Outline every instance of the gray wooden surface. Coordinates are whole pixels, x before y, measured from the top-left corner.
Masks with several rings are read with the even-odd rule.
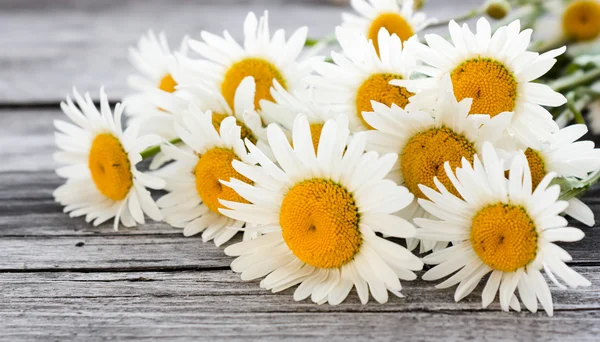
[[[95,90],[103,83],[114,101],[126,94],[125,77],[131,70],[126,61],[126,47],[148,28],[167,29],[171,38],[205,29],[217,31],[228,28],[238,38],[241,33],[241,21],[248,10],[271,9],[273,26],[290,28],[306,24],[314,37],[326,34],[339,22],[339,12],[345,8],[328,5],[321,1],[258,1],[246,0],[172,1],[73,1],[1,0],[0,5],[0,341],[122,340],[126,339],[183,341],[200,340],[395,340],[558,340],[597,341],[600,330],[600,233],[597,228],[583,228],[587,235],[585,240],[564,246],[574,257],[573,267],[593,282],[591,287],[577,290],[561,290],[554,287],[555,317],[550,319],[543,313],[502,313],[496,303],[483,310],[480,304],[481,287],[461,303],[453,303],[453,290],[437,290],[424,281],[403,282],[406,299],[392,298],[386,306],[373,303],[362,306],[354,292],[342,305],[334,307],[292,301],[293,289],[275,294],[260,289],[257,282],[243,282],[227,267],[232,260],[211,243],[203,244],[198,237],[184,238],[179,231],[161,223],[151,223],[142,227],[114,232],[110,223],[93,228],[81,219],[69,219],[52,199],[52,191],[62,182],[54,173],[52,120],[62,117],[57,105],[73,84],[84,90]],[[430,0],[429,11],[443,17],[459,12],[469,4],[456,1]],[[600,188],[587,193],[585,200],[596,213],[600,212]]]

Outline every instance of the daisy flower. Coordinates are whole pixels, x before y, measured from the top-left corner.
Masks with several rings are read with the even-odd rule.
[[[155,103],[157,103],[166,108],[173,113],[181,113],[187,110],[190,104],[194,104],[204,110],[210,110],[212,113],[213,124],[217,130],[221,122],[228,117],[233,115],[236,119],[236,124],[241,127],[242,140],[247,138],[254,143],[261,142],[266,139],[266,132],[263,126],[261,116],[255,108],[256,86],[256,82],[252,76],[248,76],[242,80],[238,86],[234,95],[234,101],[231,107],[217,88],[204,84],[193,76],[188,76],[189,84],[184,84],[180,86],[181,96],[175,97],[156,91],[152,92]],[[174,115],[176,121],[179,115]]]
[[[220,90],[229,107],[234,107],[234,97],[236,89],[244,78],[251,76],[255,79],[256,87],[255,107],[260,108],[259,101],[263,99],[272,100],[270,90],[274,79],[286,89],[290,90],[304,85],[303,78],[312,71],[309,63],[300,64],[295,61],[305,45],[307,33],[307,27],[302,27],[295,31],[286,42],[284,30],[277,30],[271,37],[268,20],[268,12],[265,11],[264,16],[257,19],[254,13],[250,12],[244,22],[244,39],[243,46],[237,43],[226,30],[221,37],[205,31],[201,33],[202,41],[190,40],[189,46],[206,60],[194,60],[185,67],[189,71],[195,73],[210,85]]]
[[[454,21],[450,22],[449,27],[453,45],[438,35],[430,34],[425,36],[428,46],[415,41],[411,42],[411,49],[417,58],[429,65],[420,67],[419,71],[431,77],[423,79],[391,81],[395,84],[405,86],[412,91],[439,87],[439,81],[446,75],[450,75],[456,99],[474,98],[470,113],[487,114],[494,116],[504,112],[515,112],[507,133],[524,147],[539,147],[541,142],[549,139],[552,133],[559,130],[551,115],[543,106],[560,106],[566,102],[566,98],[546,85],[532,82],[550,70],[556,61],[555,57],[563,53],[565,48],[556,49],[540,55],[525,50],[529,44],[532,30],[528,29],[521,32],[519,20],[500,28],[492,35],[490,24],[484,17],[477,22],[477,33],[473,33],[465,23],[462,28]]]
[[[362,303],[367,303],[370,293],[380,304],[388,301],[388,291],[400,297],[401,285],[399,279],[412,280],[416,277],[413,271],[422,269],[422,262],[406,249],[375,234],[377,232],[396,237],[411,237],[415,231],[412,224],[392,214],[410,203],[413,197],[406,189],[384,178],[396,160],[395,153],[379,157],[376,152],[364,153],[365,141],[363,136],[356,135],[347,146],[349,131],[344,117],[326,121],[321,134],[329,138],[320,140],[317,152],[313,148],[310,126],[306,117],[301,115],[296,118],[293,129],[293,149],[279,126],[272,124],[267,129],[269,143],[279,165],[275,164],[250,142],[246,142],[247,147],[261,166],[257,168],[234,160],[233,167],[254,184],[246,184],[236,181],[222,182],[225,186],[229,186],[250,203],[220,201],[227,209],[220,209],[224,215],[253,224],[253,229],[265,234],[256,239],[242,242],[226,247],[225,254],[238,257],[231,263],[232,271],[241,272],[242,280],[250,280],[266,276],[261,282],[261,287],[277,292],[298,284],[293,297],[298,301],[310,296],[313,302],[339,304],[345,299],[352,288],[356,288]]]
[[[177,93],[176,87],[182,75],[178,60],[170,49],[163,31],[157,37],[153,31],[148,31],[147,35],[141,37],[136,47],[129,47],[129,61],[139,73],[128,77],[128,85],[137,92],[124,98],[127,105],[127,113],[130,118],[130,123],[139,123],[143,132],[158,134],[169,140],[176,138],[173,129],[173,117],[170,111],[157,105],[153,95],[155,91],[172,96]],[[181,45],[177,53],[183,56],[187,55],[187,37],[182,40]]]
[[[402,87],[395,86],[390,84],[391,80],[407,78],[412,74],[417,62],[408,51],[402,48],[401,39],[395,34],[390,35],[383,27],[373,41],[369,41],[364,35],[339,27],[336,30],[336,35],[343,50],[343,54],[332,52],[331,56],[335,64],[324,62],[315,62],[314,67],[319,75],[307,76],[307,81],[316,88],[317,99],[322,105],[334,108],[337,112],[348,113],[352,131],[359,131],[373,128],[363,119],[363,112],[369,112],[373,110],[371,101],[379,102],[389,106],[393,104],[404,108],[413,94]],[[380,54],[376,52],[372,42],[378,42]]]
[[[453,193],[458,194],[451,184],[443,169],[444,163],[448,162],[451,167],[459,167],[463,158],[472,162],[475,154],[480,152],[484,141],[496,142],[501,140],[502,133],[510,121],[512,113],[503,113],[492,118],[487,115],[470,115],[471,107],[473,100],[469,98],[457,101],[453,92],[450,79],[447,75],[443,80],[437,94],[431,94],[431,91],[423,92],[414,96],[411,103],[404,109],[394,105],[390,107],[373,102],[374,112],[364,112],[365,120],[375,129],[365,132],[368,141],[367,150],[373,150],[382,153],[396,153],[399,157],[388,178],[405,187],[418,198],[427,198],[419,188],[420,184],[433,187],[437,179]],[[425,213],[416,200],[399,214],[404,218],[410,220],[417,217],[423,217]],[[445,247],[447,243],[437,243],[433,241],[422,241],[421,252]],[[411,250],[418,246],[419,239],[407,239],[407,246]]]
[[[590,141],[576,141],[587,133],[588,130],[585,124],[567,126],[554,134],[551,140],[542,144],[542,148],[538,150],[528,148],[525,152],[531,174],[533,188],[536,188],[547,174],[551,172],[558,177],[582,179],[586,179],[589,175],[589,173],[600,169],[600,150],[594,148],[594,142]],[[589,226],[594,226],[594,212],[580,200],[576,198],[572,198],[565,212],[568,215]]]
[[[520,299],[528,310],[536,313],[538,300],[548,315],[553,316],[552,297],[548,286],[540,271],[542,267],[550,279],[560,287],[565,288],[556,277],[561,278],[569,287],[589,286],[590,282],[568,267],[565,262],[572,260],[570,254],[553,242],[560,241],[570,242],[580,240],[585,236],[580,229],[566,227],[567,220],[559,215],[568,206],[567,202],[558,200],[561,188],[557,185],[549,186],[555,174],[550,173],[544,177],[537,187],[532,192],[532,178],[526,158],[522,155],[514,158],[510,166],[509,179],[505,178],[503,160],[499,158],[490,144],[485,143],[481,157],[475,156],[473,163],[463,160],[463,165],[454,172],[449,164],[445,165],[446,173],[460,197],[452,193],[440,182],[436,182],[439,193],[426,186],[420,186],[430,200],[418,199],[422,206],[439,220],[419,219],[415,221],[420,228],[417,236],[443,241],[458,241],[450,248],[430,254],[424,258],[425,263],[437,265],[423,275],[423,280],[436,280],[455,273],[436,287],[444,289],[459,283],[455,293],[455,300],[459,301],[473,291],[485,275],[491,273],[482,294],[482,305],[487,308],[498,292],[501,308],[505,311],[513,310],[520,311],[520,305],[514,292],[517,288]]]
[[[544,1],[544,7],[548,15],[541,18],[536,22],[535,31],[538,38],[545,40],[552,40],[556,39],[569,40],[581,43],[589,42],[597,39],[600,35],[600,1],[596,0],[575,0],[571,1],[559,0]]]
[[[333,119],[342,114],[334,111],[327,106],[322,106],[314,100],[314,91],[312,88],[306,89],[298,89],[292,92],[286,91],[276,80],[270,92],[274,102],[263,100],[260,102],[262,110],[260,115],[266,124],[276,123],[282,127],[287,134],[293,130],[293,125],[297,116],[301,114],[305,115],[310,125],[311,134],[313,141],[313,146],[316,152],[319,143],[323,126],[327,120]]]
[[[53,194],[57,202],[64,206],[64,211],[69,212],[71,217],[86,216],[86,221],[98,225],[114,217],[114,230],[118,229],[119,222],[128,227],[144,222],[144,213],[154,220],[160,221],[163,217],[146,188],[161,189],[165,186],[162,180],[145,174],[137,170],[135,165],[142,160],[140,154],[145,148],[161,143],[161,137],[154,135],[137,136],[140,128],[136,125],[129,126],[124,132],[121,126],[121,117],[124,107],[119,104],[115,106],[114,116],[111,111],[105,91],[100,89],[100,112],[95,106],[90,96],[86,93],[84,98],[74,89],[75,104],[68,95],[66,101],[61,103],[61,108],[73,123],[58,120],[54,122],[56,128],[55,139],[60,151],[54,154],[55,161],[69,165],[56,169],[57,175],[67,179],[66,183],[55,190]]]
[[[351,5],[358,14],[342,13],[342,27],[346,28],[358,34],[362,34],[374,42],[375,49],[379,54],[379,45],[378,36],[381,28],[385,28],[390,34],[395,34],[402,42],[406,41],[417,33],[421,31],[429,25],[438,22],[433,18],[427,18],[425,14],[421,12],[414,13],[414,0],[351,0]]]
[[[253,140],[252,134],[237,123],[235,116],[213,113],[209,110],[203,113],[197,105],[191,103],[189,107],[175,123],[175,131],[189,149],[182,149],[166,143],[162,148],[166,156],[175,160],[175,169],[164,177],[167,184],[166,188],[170,193],[160,198],[157,203],[162,209],[166,222],[175,227],[182,228],[184,236],[190,236],[203,232],[202,237],[204,242],[214,239],[215,244],[219,246],[231,239],[244,224],[244,222],[221,215],[219,211],[222,207],[219,203],[219,199],[237,202],[248,203],[232,189],[221,186],[220,181],[251,182],[232,167],[232,160],[254,165],[252,157],[247,154],[242,138]],[[245,238],[251,237],[251,234],[245,234]],[[244,86],[243,81],[240,88]]]

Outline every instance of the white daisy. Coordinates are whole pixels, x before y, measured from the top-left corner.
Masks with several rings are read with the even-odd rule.
[[[266,143],[266,130],[263,126],[261,116],[255,108],[256,84],[253,77],[249,76],[243,79],[236,90],[233,107],[230,107],[218,89],[202,83],[194,77],[187,78],[190,83],[180,85],[179,88],[182,95],[176,97],[153,90],[153,97],[155,102],[172,113],[181,113],[187,110],[190,104],[194,104],[204,111],[210,110],[212,114],[213,125],[218,128],[223,119],[233,115],[236,119],[236,124],[241,127],[242,140],[247,138],[258,145],[262,150],[268,153],[268,146]],[[180,115],[173,114],[176,121]]]
[[[381,28],[385,28],[390,34],[395,34],[404,42],[429,25],[438,22],[433,18],[428,18],[424,13],[420,12],[414,13],[414,0],[351,0],[351,4],[354,9],[359,15],[347,13],[342,13],[342,27],[346,28],[354,32],[365,36],[374,42],[376,51],[380,52],[377,38]]]
[[[237,182],[221,182],[236,191],[251,204],[221,201],[228,208],[220,211],[227,216],[253,224],[255,229],[265,234],[256,239],[235,244],[225,249],[226,254],[238,257],[231,264],[232,270],[240,272],[243,281],[267,276],[261,282],[261,287],[277,292],[298,284],[293,298],[298,301],[310,297],[316,303],[340,304],[355,286],[362,303],[369,301],[369,291],[379,303],[388,301],[388,291],[400,297],[401,285],[399,279],[412,280],[416,277],[413,271],[422,269],[422,262],[406,249],[376,235],[376,231],[394,237],[410,237],[415,233],[412,224],[392,214],[410,203],[413,197],[406,189],[384,178],[395,162],[397,156],[391,153],[380,158],[376,152],[364,153],[365,139],[358,134],[346,145],[349,135],[347,121],[343,117],[325,122],[322,132],[329,139],[321,139],[316,154],[313,147],[309,123],[305,116],[299,115],[293,127],[293,149],[280,128],[275,124],[269,125],[267,131],[270,146],[280,167],[271,161],[250,142],[245,143],[261,167],[254,167],[234,161],[233,166],[240,173],[253,181],[254,185]]]
[[[326,121],[337,117],[344,114],[334,111],[330,107],[321,105],[314,100],[314,89],[310,88],[306,89],[298,89],[292,92],[287,91],[275,80],[271,93],[274,102],[265,100],[261,100],[260,104],[262,109],[260,115],[266,124],[275,123],[279,124],[290,139],[296,117],[301,114],[305,115],[310,124],[311,134],[315,151],[317,150],[323,126]]]
[[[221,186],[220,181],[249,182],[249,180],[234,170],[231,161],[236,160],[250,165],[254,164],[252,157],[248,155],[241,138],[242,128],[236,124],[236,117],[228,116],[217,122],[210,110],[204,113],[193,103],[175,123],[175,131],[189,149],[184,149],[168,144],[162,146],[164,153],[175,161],[175,168],[170,175],[164,177],[167,183],[167,188],[170,193],[160,198],[157,203],[161,208],[166,222],[175,227],[182,228],[184,236],[191,236],[203,231],[202,238],[204,242],[214,239],[215,244],[219,246],[231,239],[245,223],[219,214],[219,199],[248,203],[230,188]]]
[[[217,127],[220,122],[225,118],[229,116],[234,116],[238,120],[237,124],[242,127],[242,139],[248,138],[253,142],[266,139],[266,132],[262,124],[261,116],[255,107],[256,89],[256,84],[255,80],[252,76],[248,76],[241,81],[235,92],[233,106],[230,106],[218,89],[207,84],[204,84],[194,77],[190,76],[187,78],[190,83],[181,85],[180,90],[183,96],[176,97],[170,96],[155,91],[153,94],[156,103],[159,103],[173,113],[177,112],[180,113],[186,110],[190,103],[196,105],[205,111],[210,110],[213,114],[213,120]]]
[[[460,197],[455,196],[440,182],[435,182],[439,192],[422,185],[421,189],[430,200],[418,199],[422,206],[439,220],[419,219],[415,221],[420,228],[417,236],[442,241],[458,241],[452,247],[430,254],[424,258],[425,263],[437,265],[423,275],[423,280],[436,280],[457,272],[436,287],[445,288],[458,284],[454,300],[459,301],[473,291],[485,275],[491,272],[482,294],[482,303],[485,308],[492,302],[498,291],[501,308],[508,312],[510,307],[519,312],[521,306],[514,293],[517,288],[520,299],[528,310],[536,313],[538,300],[548,315],[554,314],[551,293],[540,271],[542,267],[550,279],[563,289],[555,274],[571,287],[589,286],[590,282],[568,267],[564,262],[571,261],[571,256],[553,241],[577,241],[585,237],[581,230],[568,227],[566,219],[559,215],[569,205],[564,201],[557,201],[561,190],[558,185],[548,186],[555,175],[550,172],[532,193],[532,179],[526,159],[522,154],[514,158],[510,168],[509,179],[505,179],[504,161],[498,158],[491,144],[485,143],[481,161],[477,155],[472,164],[464,159],[462,167],[457,169],[455,174],[449,164],[445,165],[446,173]]]
[[[546,15],[537,20],[535,26],[535,38],[547,41],[553,41],[558,40],[585,43],[597,40],[600,36],[600,1],[596,0],[550,0],[543,3]]]
[[[146,188],[161,189],[165,186],[163,181],[138,171],[135,165],[142,160],[140,154],[145,148],[161,143],[161,137],[154,135],[138,136],[139,126],[133,124],[123,132],[121,125],[121,117],[124,107],[119,104],[115,106],[114,116],[111,111],[105,91],[100,89],[100,111],[96,108],[90,96],[86,93],[84,98],[74,89],[75,104],[68,95],[66,101],[61,103],[61,108],[73,123],[58,120],[53,123],[58,130],[55,134],[56,143],[61,151],[54,154],[54,159],[58,162],[70,165],[56,169],[58,175],[67,179],[66,183],[54,191],[54,197],[60,204],[65,206],[64,211],[69,212],[71,217],[86,216],[86,221],[98,225],[114,217],[114,229],[118,229],[119,222],[128,227],[144,222],[144,213],[154,220],[162,220],[161,214]]]
[[[361,113],[372,111],[371,101],[379,102],[389,106],[395,104],[403,108],[413,94],[404,88],[388,84],[391,80],[407,78],[412,74],[416,64],[415,59],[403,48],[399,37],[395,34],[390,35],[386,29],[382,27],[374,41],[369,41],[364,35],[340,27],[336,29],[336,35],[343,50],[343,54],[332,52],[331,56],[335,64],[324,62],[315,62],[314,68],[320,75],[307,76],[307,81],[316,88],[317,100],[325,106],[330,106],[336,111],[348,114],[352,131],[371,129],[364,119]],[[372,42],[378,42],[380,51],[378,56]]]
[[[411,103],[404,109],[394,105],[390,107],[373,102],[374,112],[364,112],[365,120],[375,129],[365,132],[368,141],[367,150],[373,150],[382,153],[394,153],[400,156],[388,178],[405,187],[418,198],[426,198],[419,188],[420,183],[433,188],[435,177],[457,195],[443,169],[444,163],[449,162],[453,168],[459,166],[463,157],[472,162],[476,153],[480,152],[484,141],[498,142],[502,136],[502,132],[510,121],[512,113],[503,113],[492,118],[487,115],[470,115],[472,99],[468,98],[458,102],[452,91],[452,85],[449,77],[445,77],[435,95],[429,91],[420,93],[411,98]],[[415,199],[400,215],[409,220],[426,214]],[[433,241],[423,241],[420,252],[445,247],[446,243],[437,244]],[[407,246],[411,250],[417,246],[419,241],[415,239],[407,239]]]
[[[137,47],[129,47],[129,60],[139,73],[128,77],[128,85],[137,92],[126,97],[127,109],[126,113],[130,116],[130,123],[139,123],[143,133],[159,134],[166,139],[170,140],[176,137],[173,131],[173,117],[171,112],[157,105],[153,98],[154,91],[163,93],[172,96],[177,93],[176,87],[182,77],[178,60],[170,49],[163,31],[157,37],[152,31],[148,31],[147,35],[142,36],[139,41]],[[183,56],[187,55],[187,38],[185,36],[177,53]]]
[[[411,51],[421,60],[430,66],[418,67],[419,71],[431,77],[423,79],[391,81],[395,84],[405,86],[412,91],[437,88],[444,75],[450,75],[457,99],[474,98],[470,113],[496,115],[502,112],[515,112],[508,133],[518,141],[522,146],[539,148],[541,142],[549,139],[552,133],[557,131],[558,127],[551,114],[541,106],[560,106],[566,102],[566,98],[546,85],[532,82],[550,70],[556,61],[555,57],[564,52],[565,48],[556,49],[540,55],[526,50],[529,44],[532,30],[528,29],[520,32],[520,24],[518,20],[500,28],[492,35],[490,24],[484,17],[477,22],[477,32],[473,34],[466,23],[462,28],[455,22],[450,22],[449,27],[453,45],[438,35],[432,34],[424,36],[429,46],[416,42],[409,42]]]
[[[558,177],[563,177],[567,179],[573,178],[581,180],[588,178],[589,173],[600,169],[600,149],[595,149],[593,141],[576,141],[588,132],[586,125],[580,124],[566,127],[555,133],[550,141],[543,143],[541,149],[537,150],[529,148],[525,151],[531,173],[533,187],[534,189],[549,172],[553,173]],[[576,198],[571,198],[565,213],[582,222],[589,226],[594,226],[594,212],[580,200]]]
[[[186,64],[186,71],[196,74],[207,83],[220,91],[230,107],[234,107],[234,94],[242,80],[248,76],[252,76],[256,82],[256,90],[255,107],[259,108],[259,100],[264,99],[272,100],[269,90],[276,79],[285,89],[289,90],[304,86],[303,78],[312,71],[310,63],[299,64],[295,61],[303,49],[307,34],[307,28],[303,27],[295,31],[286,42],[284,30],[277,30],[271,38],[268,20],[268,14],[265,10],[264,16],[259,19],[251,11],[244,21],[244,39],[243,46],[237,43],[226,30],[221,37],[205,31],[201,33],[202,41],[190,40],[189,44],[192,49],[200,54],[206,60],[196,60]]]

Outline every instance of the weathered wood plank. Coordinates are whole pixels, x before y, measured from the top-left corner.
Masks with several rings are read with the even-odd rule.
[[[382,340],[410,339],[420,341],[436,339],[453,340],[481,339],[513,341],[530,341],[543,336],[554,339],[567,340],[593,341],[599,332],[598,295],[600,279],[598,267],[577,267],[577,271],[590,279],[594,285],[590,288],[564,291],[553,290],[555,305],[555,317],[550,319],[543,313],[501,313],[496,303],[487,309],[482,309],[480,303],[481,287],[460,303],[452,303],[452,289],[436,290],[431,284],[421,281],[403,282],[405,298],[392,298],[385,306],[374,303],[362,306],[355,293],[339,306],[317,306],[306,301],[294,302],[292,298],[293,288],[276,295],[259,288],[257,282],[240,282],[237,275],[229,271],[196,272],[68,273],[1,273],[0,280],[3,290],[3,299],[0,303],[0,325],[5,339],[33,340],[49,336],[62,340],[82,339],[89,340],[102,340],[107,338],[188,340],[192,338],[227,340],[250,340],[261,338],[272,340],[290,339],[297,340],[351,340],[368,338]]]
[[[227,267],[233,259],[224,255],[222,249],[215,247],[213,243],[203,243],[199,237],[187,238],[180,235],[159,234],[155,235],[116,235],[100,234],[95,236],[67,237],[61,236],[3,237],[0,241],[0,250],[2,254],[0,261],[0,270],[23,270],[27,269],[60,270],[76,270],[143,269],[147,270]],[[595,229],[594,234],[579,242],[562,246],[573,256],[573,265],[599,265],[600,257],[597,247],[599,239]]]
[[[76,237],[39,237],[19,238],[3,237],[0,241],[0,249],[2,253],[0,260],[0,270],[25,270],[30,269],[53,270],[80,270],[139,269],[184,269],[228,267],[232,259],[224,254],[221,248],[217,248],[213,243],[202,243],[200,237],[186,238],[181,235],[126,235],[120,236],[101,234],[96,236]]]
[[[289,31],[301,26],[309,26],[311,37],[320,37],[330,34],[341,21],[340,12],[349,10],[347,6],[336,6],[330,2],[311,0],[220,0],[186,1],[136,0],[132,1],[108,0],[100,2],[92,0],[57,0],[50,3],[33,0],[5,0],[0,3],[0,103],[56,103],[68,93],[73,85],[82,90],[96,91],[101,85],[106,85],[110,99],[119,100],[128,92],[125,79],[133,71],[127,60],[127,47],[133,45],[147,29],[152,28],[156,31],[165,30],[174,47],[185,33],[197,37],[201,29],[217,33],[227,29],[238,39],[242,36],[242,22],[247,12],[270,10],[271,28],[283,28]],[[427,14],[444,18],[461,13],[472,7],[480,5],[481,0],[467,0],[449,3],[444,0],[429,0],[426,8]]]
[[[56,166],[52,158],[52,154],[56,151],[53,135],[55,130],[52,122],[57,119],[65,119],[66,117],[61,111],[57,103],[55,109],[8,109],[0,110],[0,143],[2,147],[0,154],[2,161],[0,164],[0,172],[11,171],[53,170]]]

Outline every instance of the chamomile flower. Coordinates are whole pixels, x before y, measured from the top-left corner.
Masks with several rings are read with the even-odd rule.
[[[547,15],[539,19],[536,23],[535,29],[537,38],[548,40],[563,39],[581,43],[589,42],[597,39],[600,35],[600,1],[596,0],[552,0],[544,2],[544,8],[546,9]]]
[[[432,34],[424,36],[429,46],[414,41],[411,48],[417,58],[428,64],[418,70],[432,78],[392,81],[393,84],[405,86],[412,91],[436,88],[444,75],[450,75],[457,100],[473,98],[471,113],[494,115],[504,112],[514,112],[508,132],[523,147],[532,147],[539,148],[541,142],[548,140],[558,128],[551,115],[543,106],[559,106],[566,102],[565,97],[544,84],[531,82],[549,71],[556,62],[555,57],[564,52],[565,47],[540,54],[526,51],[532,31],[528,29],[520,32],[520,24],[518,20],[500,28],[492,35],[490,24],[484,17],[477,22],[477,33],[473,33],[466,24],[461,28],[454,20],[448,25],[453,45],[438,35]]]
[[[219,90],[230,107],[234,107],[234,98],[236,90],[243,79],[251,75],[255,79],[256,87],[255,107],[260,108],[259,101],[263,99],[272,100],[270,90],[274,79],[285,88],[289,90],[304,86],[303,78],[312,71],[310,63],[300,64],[296,61],[304,46],[307,34],[307,28],[303,27],[295,31],[287,41],[284,30],[277,30],[271,37],[268,20],[268,14],[265,10],[264,16],[257,19],[254,13],[250,12],[244,21],[244,40],[243,45],[238,44],[226,30],[221,37],[205,31],[201,33],[202,41],[190,40],[189,44],[191,48],[202,56],[206,60],[196,60],[185,67],[188,71],[196,73],[211,86]]]
[[[333,119],[342,114],[333,110],[327,106],[323,106],[317,103],[314,99],[314,93],[313,89],[298,89],[292,92],[286,91],[280,84],[275,81],[271,93],[274,102],[263,100],[260,102],[262,110],[260,115],[266,124],[277,123],[284,129],[286,133],[292,132],[294,123],[297,116],[301,114],[305,115],[310,125],[311,134],[315,151],[317,150],[320,139],[323,126],[327,120]]]
[[[375,46],[375,50],[379,53],[379,47],[378,36],[381,28],[385,28],[390,34],[395,34],[402,42],[406,41],[417,33],[421,31],[430,24],[437,22],[435,18],[427,18],[425,14],[421,12],[414,13],[414,0],[351,0],[351,5],[358,14],[343,13],[342,16],[343,21],[342,26],[358,34],[365,35],[367,39],[372,40]]]
[[[261,118],[258,112],[255,108],[256,86],[254,78],[249,76],[243,79],[238,86],[234,95],[234,99],[233,106],[230,107],[228,103],[218,89],[207,84],[203,84],[193,76],[188,76],[188,80],[192,83],[179,86],[183,95],[175,97],[156,91],[153,92],[154,101],[162,107],[173,113],[181,113],[187,110],[190,103],[199,107],[203,110],[210,110],[212,113],[213,124],[217,130],[222,121],[229,116],[234,116],[237,121],[237,125],[241,127],[242,139],[248,139],[254,143],[260,142],[262,148],[266,139],[266,132],[263,127]],[[173,116],[177,118],[178,114]]]
[[[161,146],[165,154],[175,160],[175,168],[168,176],[164,176],[167,184],[166,188],[170,193],[160,198],[157,203],[161,208],[166,222],[175,227],[182,228],[184,236],[190,236],[202,232],[202,238],[204,242],[214,239],[215,244],[219,246],[231,239],[244,224],[244,222],[221,215],[218,210],[223,207],[219,202],[220,198],[228,201],[248,203],[232,189],[221,185],[220,181],[251,182],[232,167],[232,161],[236,160],[250,165],[254,164],[252,157],[247,154],[243,141],[241,140],[242,128],[236,124],[235,116],[226,116],[216,125],[212,112],[208,111],[203,113],[196,105],[190,103],[189,107],[175,124],[175,131],[189,149],[184,149],[168,144]]]
[[[251,180],[254,184],[245,184],[239,181],[221,182],[233,189],[251,204],[227,201],[220,201],[227,209],[220,209],[224,215],[253,224],[253,229],[265,234],[255,239],[232,245],[225,249],[226,254],[237,257],[230,265],[235,272],[240,272],[243,281],[267,276],[261,282],[261,287],[277,292],[298,284],[293,298],[298,301],[310,297],[314,303],[340,304],[355,286],[362,302],[367,303],[370,293],[380,304],[388,301],[388,291],[400,297],[401,285],[399,279],[412,280],[416,277],[413,271],[422,269],[422,262],[405,248],[377,236],[375,232],[397,237],[411,237],[415,231],[412,224],[392,214],[410,203],[414,198],[406,189],[384,178],[396,160],[395,153],[380,157],[374,152],[364,153],[365,141],[363,136],[356,135],[347,146],[349,134],[345,117],[326,121],[321,134],[329,138],[320,140],[317,152],[313,148],[310,126],[305,116],[301,115],[296,118],[293,129],[293,149],[282,130],[275,124],[268,125],[268,141],[280,167],[270,160],[251,143],[247,142],[247,147],[261,166],[257,167],[234,161],[233,166],[243,176]]]
[[[54,197],[72,217],[86,216],[86,220],[98,225],[114,217],[114,229],[118,229],[119,222],[128,227],[145,222],[144,213],[154,220],[162,220],[162,215],[146,188],[159,189],[164,188],[164,182],[160,179],[145,174],[137,170],[135,165],[142,160],[140,154],[145,148],[161,143],[161,137],[154,135],[138,136],[139,128],[136,124],[123,131],[121,124],[121,117],[124,107],[117,103],[113,116],[106,95],[101,88],[100,93],[100,112],[95,106],[88,93],[83,97],[74,89],[75,104],[68,95],[66,101],[61,103],[61,108],[73,123],[57,120],[54,124],[58,131],[55,135],[57,145],[61,151],[55,153],[54,158],[57,162],[69,164],[56,170],[58,175],[67,179],[66,183],[54,191]]]
[[[554,134],[551,140],[542,144],[542,148],[538,150],[528,148],[525,153],[531,173],[533,189],[537,186],[548,173],[552,172],[558,177],[584,179],[588,177],[589,173],[600,169],[600,150],[594,148],[594,142],[590,141],[576,141],[586,134],[588,130],[585,124],[567,126]],[[584,204],[581,200],[574,198],[571,199],[565,213],[582,222],[589,226],[594,226],[594,214],[591,209]]]
[[[149,133],[158,134],[168,140],[177,137],[173,131],[173,114],[155,103],[153,93],[159,92],[173,97],[177,92],[176,87],[181,77],[182,72],[178,60],[175,56],[175,52],[171,51],[163,31],[157,36],[150,30],[146,35],[141,37],[136,47],[129,47],[129,59],[131,63],[139,73],[128,77],[128,85],[137,92],[126,97],[127,109],[126,113],[131,117],[129,123],[136,123],[140,125],[142,133]],[[183,56],[187,54],[187,38],[184,38],[177,53]]]
[[[584,235],[580,229],[566,227],[567,220],[559,215],[568,206],[567,202],[558,200],[561,188],[557,185],[549,186],[555,174],[547,174],[536,188],[532,190],[532,179],[526,158],[522,155],[513,158],[510,168],[509,179],[505,178],[503,160],[499,158],[490,143],[485,143],[481,157],[475,156],[472,163],[464,159],[461,167],[454,172],[448,163],[444,167],[453,187],[460,196],[454,194],[440,182],[435,182],[439,193],[425,186],[420,187],[429,199],[418,199],[422,206],[439,220],[419,219],[415,221],[420,228],[417,236],[442,241],[455,241],[452,247],[430,254],[424,258],[425,263],[437,265],[423,275],[423,280],[436,280],[454,274],[435,287],[446,288],[458,284],[454,299],[458,301],[471,293],[485,275],[491,273],[482,294],[482,305],[487,308],[498,292],[501,308],[505,311],[521,309],[515,293],[516,288],[522,302],[529,311],[536,312],[538,300],[548,315],[553,316],[552,296],[545,280],[540,271],[542,267],[550,279],[563,288],[555,275],[562,279],[569,287],[589,286],[590,282],[567,266],[565,262],[571,260],[571,256],[553,242],[560,241],[579,241]]]
[[[512,113],[503,113],[492,118],[487,115],[470,115],[473,100],[469,98],[457,102],[450,79],[447,75],[440,84],[440,88],[434,95],[429,91],[420,93],[414,96],[411,103],[404,109],[394,105],[390,107],[373,102],[374,112],[364,112],[365,120],[375,129],[365,132],[368,141],[367,150],[373,150],[382,153],[396,153],[399,157],[388,178],[405,187],[417,198],[427,198],[419,187],[420,183],[432,188],[437,181],[443,184],[454,194],[458,194],[452,185],[443,168],[444,163],[448,163],[453,168],[458,167],[464,158],[472,163],[475,154],[481,151],[482,144],[486,141],[496,142],[501,140],[502,133],[510,121]],[[398,214],[408,220],[424,216],[425,212],[415,199],[406,209]],[[446,247],[446,242],[425,241],[421,242],[421,252]],[[411,250],[418,246],[419,239],[407,239],[407,246]]]
[[[390,35],[385,28],[381,28],[374,40],[370,41],[363,35],[338,27],[335,32],[339,42],[343,49],[343,54],[332,52],[332,58],[335,64],[324,62],[315,62],[314,67],[319,75],[307,76],[307,81],[316,88],[316,92],[320,96],[316,99],[325,106],[330,106],[336,111],[349,114],[351,131],[359,131],[373,128],[364,119],[362,113],[373,111],[371,101],[379,102],[389,106],[393,104],[404,108],[413,94],[404,88],[389,84],[390,80],[409,78],[416,65],[416,61],[409,52],[403,49],[400,38],[395,34]],[[379,56],[373,44],[378,42],[379,50]]]

